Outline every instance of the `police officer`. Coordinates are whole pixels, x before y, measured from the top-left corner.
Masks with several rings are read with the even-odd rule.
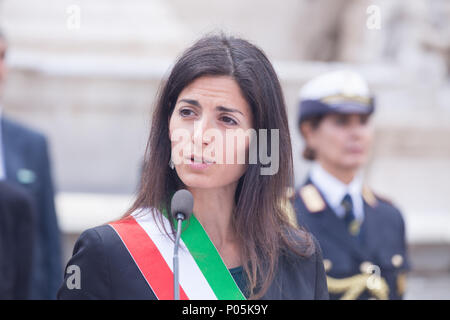
[[[390,202],[374,194],[363,181],[362,170],[367,161],[373,136],[373,129],[370,119],[374,111],[374,100],[366,82],[358,73],[347,70],[326,73],[308,82],[302,89],[300,95],[299,129],[305,141],[304,158],[314,161],[306,182],[294,194],[294,205],[298,222],[315,235],[322,247],[330,299],[401,299],[404,293],[406,272],[409,268],[405,238],[404,222],[400,211]]]

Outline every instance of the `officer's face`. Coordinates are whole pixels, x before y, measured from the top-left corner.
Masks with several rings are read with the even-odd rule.
[[[316,129],[310,131],[308,139],[308,143],[316,152],[316,160],[321,163],[326,167],[332,167],[336,169],[349,170],[356,170],[366,163],[368,158],[373,136],[373,128],[371,124],[369,115],[349,114],[329,114],[323,118],[319,125]]]
[[[229,133],[244,131],[252,128],[252,114],[251,109],[241,92],[237,82],[229,77],[223,76],[219,77],[205,76],[197,79],[183,89],[179,95],[169,122],[169,128],[172,145],[172,158],[175,163],[175,169],[179,177],[188,188],[212,188],[235,187],[240,177],[245,173],[247,166],[245,162],[238,161],[238,155],[246,158],[249,140],[243,137],[243,143],[232,144],[227,142],[226,137]]]

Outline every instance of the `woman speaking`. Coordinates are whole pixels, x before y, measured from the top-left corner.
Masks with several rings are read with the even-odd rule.
[[[167,80],[160,90],[153,116],[140,188],[135,203],[120,220],[90,229],[82,233],[75,246],[73,255],[67,265],[65,281],[58,293],[58,299],[174,299],[172,260],[175,224],[169,216],[172,195],[178,190],[187,189],[194,197],[193,213],[183,226],[180,246],[180,299],[327,299],[328,295],[325,275],[320,248],[311,235],[291,222],[286,192],[293,182],[291,143],[283,95],[278,78],[270,62],[262,51],[245,40],[221,35],[209,35],[199,40],[184,52],[175,64]],[[280,162],[272,172],[268,172],[267,156],[261,157],[262,150],[269,150],[271,162]],[[243,143],[229,143],[242,136],[243,132],[255,132],[255,135],[244,135]],[[77,283],[72,276],[72,270],[77,270],[81,276]]]

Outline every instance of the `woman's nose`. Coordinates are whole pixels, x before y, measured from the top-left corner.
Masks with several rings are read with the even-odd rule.
[[[193,136],[192,136],[194,144],[199,145],[207,145],[209,140],[206,134],[205,134],[208,129],[212,126],[210,122],[207,117],[202,117],[201,119],[194,122],[194,129]]]
[[[351,127],[351,134],[353,137],[358,139],[363,137],[366,135],[367,131],[367,124],[363,123],[362,123],[358,121],[358,122],[353,123]]]

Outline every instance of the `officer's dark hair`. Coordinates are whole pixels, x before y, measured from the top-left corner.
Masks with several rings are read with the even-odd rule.
[[[304,120],[300,121],[299,120],[298,127],[300,132],[303,137],[305,137],[302,128],[303,125],[307,123],[310,125],[313,130],[317,129],[325,116],[324,114],[320,114],[320,115],[313,116]],[[305,145],[302,154],[303,158],[307,160],[312,161],[316,159],[316,153],[314,149],[307,144],[306,139],[305,141]]]
[[[160,87],[152,120],[152,126],[146,149],[143,172],[137,199],[124,217],[141,208],[154,207],[161,211],[170,208],[170,198],[175,191],[185,187],[175,171],[168,166],[171,155],[171,142],[169,136],[169,121],[179,95],[182,90],[196,79],[203,76],[228,76],[235,80],[252,111],[254,129],[279,129],[279,153],[283,164],[275,175],[260,175],[262,163],[249,164],[245,173],[239,180],[235,196],[235,210],[232,217],[232,226],[238,239],[241,250],[241,260],[248,279],[250,298],[260,298],[265,294],[274,279],[279,259],[283,255],[309,256],[315,252],[314,243],[309,233],[299,228],[294,228],[282,204],[286,199],[287,188],[294,185],[292,150],[284,98],[279,80],[270,62],[262,50],[245,40],[220,33],[206,35],[193,44],[178,58],[167,79]],[[268,151],[271,143],[268,138]]]

